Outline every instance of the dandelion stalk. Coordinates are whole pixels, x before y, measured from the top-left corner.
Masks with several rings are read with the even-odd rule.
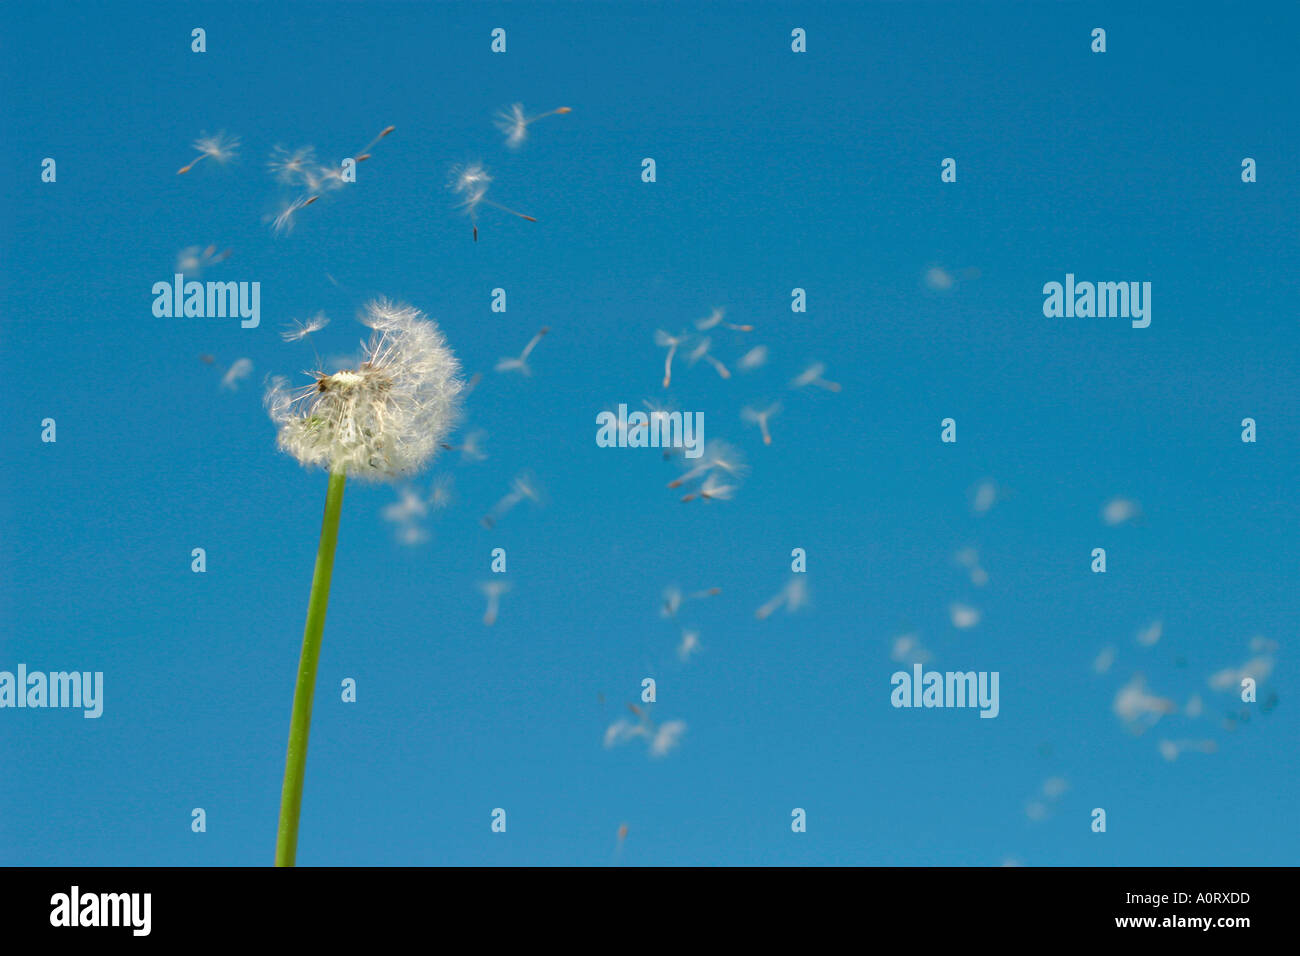
[[[325,508],[307,615],[293,704],[280,811],[275,866],[294,866],[315,684],[324,628],[346,478],[346,473],[330,473]]]
[[[284,379],[274,379],[265,399],[272,419],[278,426],[277,445],[306,466],[324,467],[330,475],[292,709],[275,858],[276,866],[294,866],[312,707],[345,485],[349,476],[365,481],[402,481],[424,467],[442,445],[458,416],[464,383],[460,377],[460,365],[437,325],[414,308],[380,300],[368,304],[361,320],[374,330],[358,368],[314,375],[312,384],[291,390]]]

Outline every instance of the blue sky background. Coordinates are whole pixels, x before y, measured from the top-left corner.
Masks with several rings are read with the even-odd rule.
[[[1300,589],[1297,423],[1296,6],[923,5],[84,5],[9,4],[0,36],[1,311],[8,386],[0,392],[0,669],[104,671],[106,712],[0,710],[0,863],[255,865],[272,861],[292,689],[327,479],[277,452],[260,383],[313,365],[312,348],[279,340],[281,325],[323,309],[334,321],[314,342],[324,356],[350,352],[364,333],[356,311],[378,293],[409,302],[437,319],[468,370],[485,373],[468,402],[467,426],[488,431],[486,462],[441,455],[421,481],[452,474],[456,498],[422,546],[402,546],[381,514],[392,488],[349,486],[319,677],[300,837],[300,864],[613,864],[621,823],[628,823],[622,864],[1284,865],[1298,858],[1294,650]],[[595,414],[646,398],[705,413],[705,434],[741,445],[753,468],[734,501],[682,504],[658,451],[596,447]],[[917,631],[940,669],[1000,671],[1001,716],[890,707],[891,640]],[[151,285],[170,279],[179,249],[212,243],[234,252],[202,278],[262,283],[262,323],[153,317]],[[272,147],[309,145],[334,162],[395,124],[350,185],[302,212],[292,234],[276,237],[263,219],[285,195],[265,169]],[[1151,281],[1153,321],[1043,318],[1041,286],[1070,271],[1082,279]],[[715,353],[729,364],[755,344],[771,349],[767,367],[729,380],[681,362],[666,392],[654,329],[684,330],[716,305],[755,332],[714,331]],[[1274,711],[1225,729],[1235,698],[1208,688],[1208,674],[1246,661],[1254,635],[1278,642]],[[650,675],[659,682],[655,718],[688,722],[680,748],[656,760],[639,741],[606,751],[601,737]],[[445,186],[450,165],[479,158],[496,176],[490,196],[537,216],[535,225],[484,210],[477,245]],[[1111,710],[1116,691],[1136,672],[1181,705],[1199,692],[1205,716],[1170,716],[1138,737]],[[658,602],[668,584],[723,593],[683,609],[704,650],[685,665]],[[753,612],[789,579],[791,548],[807,549],[810,607],[758,621]],[[489,532],[478,521],[524,468],[546,489],[545,507],[520,506]],[[535,113],[567,104],[512,154],[490,119],[515,100]],[[177,176],[200,132],[239,134],[237,159]],[[511,589],[489,629],[480,592],[493,547],[507,548]],[[491,371],[547,324],[529,379]],[[843,392],[787,391],[786,382],[816,358]],[[1099,511],[1115,495],[1141,502],[1142,521],[1110,528]],[[782,400],[767,448],[739,408]],[[1216,739],[1219,752],[1161,759],[1160,739]],[[1025,808],[1052,776],[1070,784],[1044,821]],[[952,557],[977,546],[990,583],[976,589]],[[986,478],[1003,490],[991,512],[972,514],[971,490]],[[979,626],[956,632],[947,617],[954,600],[982,610]],[[219,389],[222,371],[243,356],[255,367],[236,392]],[[926,286],[932,265],[960,278],[947,292]],[[1158,618],[1165,636],[1149,649],[1134,634]],[[1091,548],[1108,549],[1108,574],[1089,572]],[[1107,675],[1091,667],[1107,644],[1119,652]],[[958,158],[958,183],[939,182],[944,156]],[[1091,808],[1107,809],[1108,833],[1089,832]],[[1108,29],[1108,53],[1089,52],[1094,26]],[[508,53],[488,51],[495,26],[508,29]],[[1239,441],[1244,416],[1258,420],[1258,444]],[[958,420],[958,444],[938,440],[945,416]],[[492,808],[508,810],[508,833],[490,833]],[[1259,182],[1240,182],[1242,157],[1257,159]],[[807,289],[808,313],[790,312],[791,288]],[[489,311],[492,288],[508,290],[508,313]],[[358,703],[339,701],[342,678],[358,680]],[[808,833],[791,833],[791,808],[807,809]],[[793,27],[807,29],[808,53],[789,51]],[[194,26],[206,28],[208,53],[189,52]],[[191,548],[207,549],[207,573],[190,572]],[[190,832],[191,808],[207,810],[207,833]],[[43,157],[57,159],[57,183],[39,181]],[[44,417],[57,419],[57,444],[39,441]],[[641,158],[656,158],[658,182],[641,182]]]

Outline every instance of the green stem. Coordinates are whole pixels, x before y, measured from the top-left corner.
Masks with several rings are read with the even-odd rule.
[[[328,600],[346,478],[345,473],[330,474],[320,540],[311,590],[293,704],[280,811],[275,862],[275,866],[295,866],[299,821],[315,683]]]

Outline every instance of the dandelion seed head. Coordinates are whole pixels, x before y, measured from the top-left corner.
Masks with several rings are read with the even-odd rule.
[[[317,375],[314,384],[291,391],[283,379],[274,379],[265,399],[272,420],[279,426],[278,445],[305,466],[317,466],[366,480],[391,480],[409,475],[428,462],[458,417],[463,383],[458,362],[437,325],[415,308],[378,300],[369,304],[362,321],[374,330],[358,368]]]

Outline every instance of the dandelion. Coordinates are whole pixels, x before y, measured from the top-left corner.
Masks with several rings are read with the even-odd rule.
[[[223,164],[233,157],[240,144],[239,138],[233,137],[227,137],[224,132],[213,136],[201,136],[192,146],[199,154],[195,159],[178,170],[178,175],[186,174],[196,165],[204,159],[211,158],[215,161]]]
[[[534,217],[521,213],[486,198],[487,191],[492,181],[492,177],[480,162],[461,166],[453,167],[449,188],[461,196],[461,206],[470,217],[473,224],[474,241],[477,242],[477,223],[478,209],[480,205],[487,205],[531,222],[537,221]]]
[[[491,512],[481,520],[483,525],[488,528],[493,528],[500,519],[522,501],[528,500],[536,504],[541,504],[541,493],[532,476],[526,472],[518,475],[513,479],[510,491],[498,501]]]
[[[274,381],[266,397],[270,415],[278,427],[278,446],[306,466],[323,466],[330,475],[295,690],[277,837],[276,866],[294,866],[313,697],[346,481],[351,476],[373,480],[395,480],[425,465],[457,417],[461,386],[459,364],[437,326],[416,309],[380,300],[368,305],[363,321],[374,330],[359,367],[327,375],[317,372],[314,383],[292,394],[283,380]]]
[[[760,428],[764,444],[769,445],[773,442],[768,427],[768,420],[782,409],[780,403],[776,403],[766,409],[760,411],[748,406],[741,410],[741,419],[751,424],[757,424]]]
[[[281,334],[282,340],[286,342],[300,341],[321,330],[327,326],[330,321],[323,312],[318,312],[315,316],[305,321],[291,320],[291,324]]]
[[[496,372],[517,371],[528,377],[532,374],[527,362],[529,355],[542,339],[549,331],[549,327],[542,327],[530,340],[517,358],[500,358],[495,367]]]
[[[688,362],[692,367],[702,359],[711,364],[723,379],[729,379],[731,374],[724,364],[709,354],[711,340],[705,336],[688,356]]]
[[[743,372],[753,371],[763,366],[768,361],[768,350],[766,346],[760,345],[749,350],[737,361],[737,368]]]
[[[508,582],[497,579],[480,583],[480,589],[487,599],[487,604],[483,620],[484,626],[492,626],[498,618],[500,597],[509,590]]]
[[[794,389],[802,388],[811,385],[833,392],[841,392],[841,384],[829,381],[824,378],[825,364],[816,361],[792,380],[789,384],[789,388]]]
[[[251,373],[254,364],[247,358],[240,358],[231,365],[225,374],[221,382],[221,388],[227,390],[237,390],[239,383]]]
[[[696,320],[695,324],[698,331],[706,331],[721,325],[726,328],[737,331],[748,332],[753,330],[753,325],[742,325],[724,322],[725,310],[720,308],[715,308],[707,318]]]
[[[663,386],[665,388],[669,387],[671,380],[671,368],[672,362],[678,348],[686,340],[685,332],[675,336],[670,335],[662,330],[656,330],[654,337],[655,344],[669,349],[665,360]]]
[[[525,115],[523,104],[515,103],[508,108],[499,111],[495,119],[496,125],[506,136],[506,145],[513,149],[521,146],[527,136],[527,127],[543,118],[554,115],[566,114],[572,111],[570,107],[562,107],[529,117]]]
[[[770,600],[756,610],[755,615],[760,620],[765,619],[781,606],[785,605],[787,613],[792,613],[804,606],[807,602],[807,588],[803,574],[795,574],[781,591]]]

